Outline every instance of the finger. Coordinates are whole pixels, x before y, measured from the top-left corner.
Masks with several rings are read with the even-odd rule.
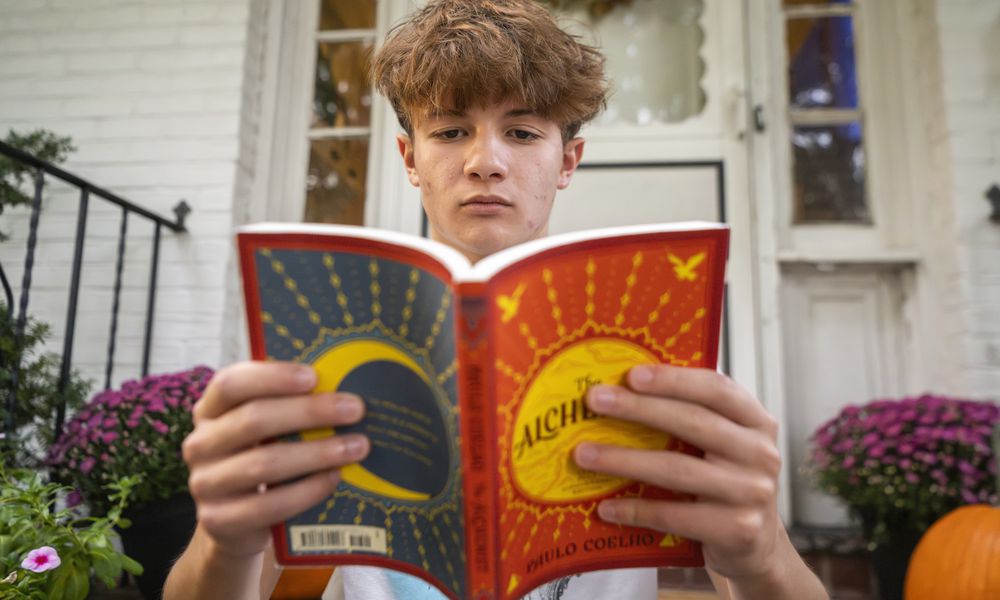
[[[307,393],[313,389],[316,384],[317,378],[315,371],[311,366],[285,362],[246,361],[225,367],[214,374],[200,400],[195,404],[194,411],[195,420],[215,418],[248,400],[263,397],[272,397]]]
[[[704,502],[670,502],[658,500],[619,498],[602,502],[598,507],[598,513],[602,520],[623,525],[643,527],[691,539],[726,550],[744,552],[763,539],[768,522],[763,511],[750,509],[736,511],[730,506]]]
[[[214,537],[241,536],[254,529],[264,529],[298,514],[315,505],[330,495],[340,480],[339,469],[314,474],[297,482],[269,489],[264,493],[252,493],[213,502],[203,502],[198,504],[198,520]]]
[[[192,496],[199,500],[224,497],[248,493],[256,490],[261,483],[270,484],[282,483],[307,474],[334,469],[362,460],[369,452],[369,443],[365,435],[351,434],[313,441],[268,444],[205,466],[193,472],[189,479],[189,488]]]
[[[777,431],[777,423],[752,395],[728,377],[713,370],[665,365],[640,365],[630,370],[627,379],[629,387],[636,392],[679,399],[699,404],[732,420],[748,427]]]
[[[780,456],[774,443],[767,434],[741,426],[702,405],[664,397],[641,395],[628,389],[615,386],[600,385],[592,387],[588,394],[588,404],[593,411],[602,415],[639,423],[670,434],[711,453],[726,457],[733,462],[741,464],[760,466],[770,474],[780,468]]]
[[[185,461],[190,465],[218,458],[278,436],[308,429],[352,424],[357,422],[364,414],[364,404],[356,395],[345,393],[323,393],[314,395],[277,398],[264,398],[242,404],[216,419],[200,423],[184,441],[182,447]]]
[[[701,500],[737,505],[769,506],[775,498],[776,485],[772,479],[764,475],[754,476],[748,473],[734,471],[680,452],[658,450],[654,451],[597,444],[586,442],[578,445],[574,450],[574,458],[577,465],[584,469],[640,481],[666,489],[695,495]]]

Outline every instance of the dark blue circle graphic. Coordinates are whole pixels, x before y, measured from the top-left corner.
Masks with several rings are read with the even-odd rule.
[[[366,470],[390,483],[411,491],[428,495],[432,498],[440,494],[448,483],[450,468],[448,430],[433,390],[421,376],[399,362],[375,360],[361,365],[349,372],[338,386],[338,390],[357,394],[363,398],[366,408],[365,418],[354,426],[337,428],[338,433],[358,432],[368,436],[371,443],[371,453],[361,464]]]

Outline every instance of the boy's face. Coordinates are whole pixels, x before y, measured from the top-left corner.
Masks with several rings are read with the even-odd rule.
[[[422,202],[431,226],[431,238],[453,246],[473,261],[508,247],[546,235],[549,216],[556,191],[567,187],[582,155],[583,141],[579,137],[563,144],[559,125],[511,102],[505,102],[453,113],[423,115],[413,120],[413,137],[399,135],[398,141],[410,182],[421,189]]]

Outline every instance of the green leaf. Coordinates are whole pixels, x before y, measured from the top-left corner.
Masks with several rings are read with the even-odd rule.
[[[143,575],[144,569],[142,565],[130,557],[126,555],[122,554],[121,557],[123,566],[126,571],[134,575]]]
[[[96,575],[110,587],[114,587],[114,581],[120,576],[122,568],[121,556],[112,550],[104,549],[99,549],[91,553],[93,569]]]
[[[59,568],[51,572],[52,578],[46,591],[48,600],[64,600],[66,597],[66,590],[70,577],[70,570]]]
[[[89,574],[87,568],[76,568],[69,572],[71,573],[67,587],[66,596],[66,600],[84,600],[89,593]]]

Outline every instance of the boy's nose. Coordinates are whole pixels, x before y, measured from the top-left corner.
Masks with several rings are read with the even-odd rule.
[[[479,136],[471,143],[465,166],[465,174],[470,177],[486,181],[494,180],[498,181],[504,179],[507,174],[507,163],[502,142],[493,136]]]

